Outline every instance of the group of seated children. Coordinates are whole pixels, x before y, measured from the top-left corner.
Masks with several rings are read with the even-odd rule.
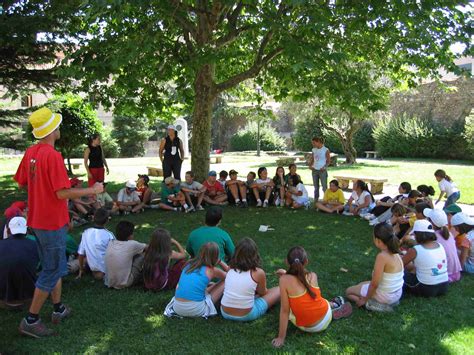
[[[251,238],[244,238],[235,246],[229,234],[219,227],[222,217],[222,208],[211,208],[206,211],[205,225],[192,231],[184,248],[164,229],[154,230],[147,245],[134,240],[134,224],[128,221],[119,221],[115,235],[106,229],[110,211],[100,207],[94,214],[94,226],[84,231],[78,249],[78,278],[87,272],[110,288],[120,289],[139,284],[152,291],[175,290],[175,295],[166,307],[164,315],[184,317],[208,317],[220,313],[224,319],[235,321],[252,321],[264,315],[268,309],[280,302],[280,322],[278,334],[272,344],[277,347],[284,345],[289,321],[304,332],[320,332],[327,328],[331,320],[350,316],[352,306],[339,296],[328,302],[322,295],[316,274],[307,270],[308,256],[302,247],[290,248],[286,259],[287,269],[278,269],[279,287],[269,287],[256,243]],[[431,208],[423,199],[415,203],[414,221],[407,241],[398,238],[390,221],[375,224],[372,241],[379,251],[375,261],[371,280],[349,287],[346,291],[346,297],[357,305],[373,311],[393,311],[404,293],[427,297],[441,296],[447,292],[449,283],[460,280],[461,272],[474,273],[474,220],[460,210],[457,205],[452,204],[444,210]],[[0,299],[11,306],[20,305],[33,295],[38,259],[35,243],[27,239],[26,219],[22,216],[14,216],[7,226],[7,239],[0,241]],[[201,189],[189,181],[190,192]],[[405,252],[400,251],[400,241],[405,247]],[[457,233],[455,239],[450,231]]]

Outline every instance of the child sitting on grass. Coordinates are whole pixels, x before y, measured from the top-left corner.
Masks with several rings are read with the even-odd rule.
[[[434,208],[433,202],[431,196],[434,196],[435,192],[434,188],[431,186],[423,185],[419,185],[417,188],[417,190],[421,193],[422,197],[426,203],[428,203],[431,209]]]
[[[191,211],[200,211],[204,210],[202,203],[206,189],[202,184],[194,180],[194,173],[191,171],[187,171],[185,175],[185,181],[181,181],[181,190],[184,194],[186,199],[187,204],[188,204]]]
[[[279,287],[274,287],[267,290],[267,283],[265,271],[261,267],[261,260],[257,246],[253,240],[249,238],[244,238],[238,243],[233,256],[230,262],[225,281],[224,293],[221,304],[221,313],[224,319],[239,321],[252,321],[257,319],[264,315],[268,309],[278,302],[280,298]]]
[[[286,192],[285,185],[286,185],[285,178],[285,171],[283,167],[279,166],[276,170],[275,175],[273,178],[275,198],[275,205],[277,206],[284,207],[285,203],[285,190]]]
[[[192,211],[188,205],[187,205],[184,193],[180,190],[179,181],[174,179],[171,175],[165,179],[163,184],[162,184],[160,208],[164,210],[171,211],[179,212],[183,209],[187,213]]]
[[[258,178],[252,186],[253,193],[257,202],[257,207],[262,207],[266,208],[272,201],[272,195],[274,184],[272,180],[268,177],[268,173],[266,167],[260,167],[258,170]],[[262,199],[264,200],[262,205]]]
[[[456,243],[454,238],[449,231],[448,226],[448,221],[446,213],[442,210],[438,209],[431,209],[427,208],[422,212],[432,225],[436,235],[438,243],[444,247],[447,257],[448,282],[452,282],[459,281],[461,277],[461,265],[457,254]]]
[[[451,224],[458,234],[456,240],[458,247],[459,253],[460,263],[464,272],[471,274],[474,274],[474,219],[470,217],[466,214],[461,212],[454,215],[451,220]]]
[[[136,190],[141,202],[138,206],[134,208],[134,211],[138,211],[143,209],[146,207],[150,207],[153,193],[153,191],[149,185],[149,183],[150,179],[148,175],[144,174],[142,175],[138,175],[138,179],[136,183],[137,188]]]
[[[238,180],[238,172],[232,169],[229,173],[230,180],[226,180],[228,200],[231,203],[235,203],[235,207],[241,207],[245,208],[248,207],[247,198],[247,189],[245,181]]]
[[[410,218],[414,216],[414,213],[410,213],[405,206],[400,203],[396,203],[390,209],[392,216],[390,220],[390,224],[392,225],[394,234],[396,235],[398,239],[402,239],[410,229]]]
[[[246,182],[245,180],[245,184],[247,191],[247,200],[248,200],[250,204],[255,204],[256,202],[253,192],[252,187],[254,185],[256,178],[256,173],[252,171],[250,171],[247,175]]]
[[[109,219],[109,212],[102,208],[96,211],[94,215],[94,227],[86,229],[82,234],[81,241],[79,245],[78,251],[79,273],[77,278],[81,278],[84,272],[84,268],[86,264],[91,271],[93,276],[97,280],[102,280],[105,274],[105,256],[108,245],[110,241],[115,239],[113,233],[104,228]]]
[[[133,179],[126,182],[125,187],[120,190],[117,196],[117,199],[113,208],[112,211],[114,214],[118,212],[122,214],[128,214],[133,211],[134,212],[140,212],[136,209],[141,202],[140,198],[136,190],[136,183]]]
[[[342,212],[344,208],[345,200],[343,192],[339,187],[339,182],[336,180],[332,180],[328,189],[324,192],[324,196],[322,201],[315,201],[315,205],[318,210],[322,212],[331,213],[337,213]]]
[[[217,174],[215,171],[211,171],[208,173],[208,177],[203,183],[203,185],[206,189],[203,200],[208,204],[211,205],[223,206],[228,204],[227,199],[227,195],[224,188],[221,183],[217,181]]]
[[[224,289],[224,281],[228,267],[219,257],[219,248],[217,244],[211,242],[203,245],[197,257],[189,261],[182,272],[176,289],[175,296],[167,306],[164,313],[167,317],[176,314],[182,317],[202,317],[206,318],[217,314],[216,307],[222,296]],[[214,283],[210,281],[216,278],[221,281]],[[216,267],[221,265],[222,269]]]
[[[309,209],[310,203],[308,193],[302,181],[297,181],[294,179],[294,183],[296,183],[296,187],[289,187],[286,196],[286,202],[287,206],[289,206],[294,209],[298,209],[304,207]]]
[[[404,292],[412,294],[416,296],[433,297],[444,295],[448,289],[447,257],[444,248],[436,240],[436,235],[433,227],[428,220],[417,220],[414,225],[413,230],[416,240],[418,244],[408,250],[402,259],[405,266],[404,285]]]
[[[360,307],[365,306],[368,310],[385,312],[389,311],[393,311],[393,306],[397,305],[402,295],[403,286],[404,266],[400,256],[399,241],[390,225],[385,223],[375,225],[373,236],[373,241],[375,245],[380,251],[376,257],[371,280],[360,283],[358,285],[350,287],[346,290],[346,297]]]
[[[446,195],[447,198],[445,202],[444,209],[450,205],[455,203],[459,200],[460,196],[460,191],[452,180],[450,176],[448,176],[444,170],[439,169],[434,172],[435,177],[439,184],[440,194],[435,204],[435,205],[439,203],[443,196]]]
[[[144,257],[143,271],[144,285],[146,289],[154,291],[167,290],[172,290],[176,288],[179,279],[182,271],[186,263],[187,254],[181,244],[171,237],[170,232],[164,229],[158,228],[152,234],[146,251]],[[174,245],[178,251],[171,250]]]
[[[371,211],[375,206],[375,200],[372,194],[369,190],[368,185],[364,181],[360,180],[356,180],[353,185],[353,192],[347,203],[344,208],[344,215],[353,216],[353,215],[362,217],[371,212]]]
[[[289,321],[301,330],[305,332],[320,332],[326,329],[332,320],[350,316],[352,312],[352,307],[350,303],[345,303],[343,298],[339,296],[335,298],[330,302],[323,298],[318,283],[317,275],[305,269],[309,261],[305,250],[301,247],[292,247],[287,254],[286,263],[289,266],[288,270],[280,269],[275,273],[280,277],[279,284],[281,299],[279,327],[278,337],[272,340],[273,346],[278,348],[284,345]]]
[[[141,280],[144,256],[143,253],[146,249],[147,245],[134,240],[134,224],[128,221],[121,221],[117,224],[116,231],[116,239],[110,241],[106,249],[105,258],[106,273],[104,279],[104,284],[110,288],[120,289],[129,287],[140,282]]]

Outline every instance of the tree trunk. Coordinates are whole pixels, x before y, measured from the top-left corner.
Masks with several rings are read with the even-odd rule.
[[[72,168],[69,155],[68,153],[67,159],[68,169],[67,167],[68,173],[68,174],[72,176],[73,174]]]
[[[214,78],[214,64],[205,64],[198,71],[194,85],[195,95],[193,114],[193,127],[191,161],[192,169],[198,181],[202,181],[207,177],[209,170],[209,154],[211,142],[211,132],[212,110],[216,97]]]
[[[346,159],[346,164],[350,164],[351,165],[356,163],[357,152],[354,147],[353,144],[353,132],[349,131],[346,136],[346,137],[341,139],[342,146]]]

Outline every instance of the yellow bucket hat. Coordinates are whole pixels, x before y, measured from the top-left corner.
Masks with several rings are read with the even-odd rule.
[[[45,107],[37,110],[32,113],[29,118],[29,121],[33,128],[33,134],[36,139],[41,139],[47,136],[51,133],[58,128],[62,121],[62,117],[60,114],[54,113],[49,109]]]

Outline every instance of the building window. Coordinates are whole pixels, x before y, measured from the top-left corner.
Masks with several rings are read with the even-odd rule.
[[[465,64],[459,64],[458,67],[462,70],[467,72],[472,73],[472,63],[467,63]]]
[[[23,107],[28,108],[33,106],[32,101],[32,96],[30,95],[26,95],[21,98],[21,107]]]

